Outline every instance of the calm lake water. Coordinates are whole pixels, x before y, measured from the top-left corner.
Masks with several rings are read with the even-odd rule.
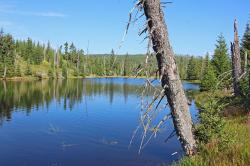
[[[153,166],[170,164],[174,161],[178,160],[183,155],[181,147],[176,137],[174,137],[167,142],[165,140],[173,130],[173,126],[171,120],[166,123],[164,128],[156,138],[152,139],[140,155],[138,153],[140,141],[140,132],[134,141],[130,149],[128,149],[129,144],[133,132],[139,124],[140,108],[140,91],[144,83],[144,79],[125,79],[121,78],[109,79],[87,79],[56,81],[48,80],[29,82],[0,82],[0,166]],[[185,89],[196,90],[200,87],[194,84],[184,83]],[[190,107],[194,120],[197,113],[194,101]],[[166,109],[163,114],[166,114],[170,111]]]

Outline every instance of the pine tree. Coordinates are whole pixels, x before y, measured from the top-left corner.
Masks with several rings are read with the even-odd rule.
[[[212,59],[212,65],[213,65],[217,75],[218,76],[224,73],[229,71],[231,67],[230,63],[230,59],[229,57],[227,45],[225,39],[223,35],[222,34],[218,36],[218,38],[215,51],[214,50],[214,55]]]
[[[208,57],[206,57],[206,61],[207,60],[208,60],[208,63],[206,67],[205,68],[205,72],[203,77],[201,81],[201,91],[204,91],[211,90],[215,89],[218,82],[216,73],[213,67],[209,61],[209,59],[207,59]]]
[[[111,51],[110,57],[109,61],[110,59],[109,64],[109,75],[111,75],[115,73],[113,72],[115,67],[115,53],[113,49]]]
[[[246,26],[246,27],[241,43],[241,54],[244,59],[245,51],[247,51],[248,57],[248,61],[250,61],[250,25],[249,22]]]
[[[1,75],[3,75],[5,77],[11,77],[15,75],[15,70],[14,63],[15,59],[14,48],[14,41],[11,35],[7,34],[8,35],[5,35],[2,30],[0,33],[0,64],[1,62],[0,69]]]
[[[250,27],[249,22],[246,26],[246,28],[243,36],[241,45],[243,49],[250,51]]]
[[[34,49],[33,60],[36,65],[37,63],[37,65],[42,63],[44,55],[43,56],[44,53],[43,48],[40,44],[39,42],[38,42]]]
[[[194,57],[192,56],[190,60],[189,61],[187,69],[187,79],[190,80],[196,80],[198,79],[198,75],[197,74],[198,68],[197,63]]]
[[[31,64],[32,62],[33,56],[32,58],[33,52],[33,43],[31,39],[29,38],[28,37],[26,46],[25,50],[25,54],[23,55],[25,60],[30,60]]]
[[[207,53],[205,57],[202,61],[202,67],[201,76],[201,80],[202,80],[207,70],[208,66],[210,62],[209,57],[209,53]]]
[[[64,58],[67,62],[69,59],[69,45],[67,41],[64,45]]]

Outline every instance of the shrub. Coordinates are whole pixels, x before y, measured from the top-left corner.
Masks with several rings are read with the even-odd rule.
[[[199,114],[200,124],[197,125],[195,133],[198,140],[203,143],[207,143],[213,138],[219,137],[221,133],[222,129],[223,131],[224,122],[220,115],[220,113],[223,107],[223,105],[218,103],[215,99],[211,98],[201,107],[201,110]]]

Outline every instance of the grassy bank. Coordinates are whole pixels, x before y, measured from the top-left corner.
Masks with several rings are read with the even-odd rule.
[[[224,104],[223,109],[219,112],[220,120],[224,126],[215,132],[214,131],[216,128],[217,123],[211,119],[207,119],[208,123],[204,125],[206,129],[205,133],[212,133],[210,138],[207,142],[199,141],[199,151],[197,155],[192,157],[186,157],[173,165],[186,166],[246,166],[250,165],[250,129],[248,109],[245,100],[239,99],[231,98],[229,93],[217,92],[213,93],[201,93],[195,96],[196,100],[198,106],[206,105],[208,101],[212,98],[220,105]],[[209,126],[211,122],[215,126]],[[215,117],[217,115],[212,115]],[[209,116],[205,118],[210,118]]]

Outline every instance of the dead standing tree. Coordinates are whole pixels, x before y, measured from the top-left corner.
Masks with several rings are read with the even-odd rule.
[[[161,8],[161,4],[160,0],[141,0],[140,3],[144,11],[146,18],[147,22],[149,37],[152,41],[153,47],[154,52],[155,50],[161,81],[162,86],[164,89],[164,93],[167,98],[170,107],[175,129],[179,137],[181,143],[186,155],[192,155],[196,153],[197,145],[193,133],[193,125],[190,113],[187,99],[185,95],[181,80],[180,78],[175,60],[174,53],[171,47],[168,35],[167,26],[165,23],[164,16],[163,12]]]
[[[240,78],[242,73],[241,66],[240,48],[239,43],[238,29],[237,20],[235,20],[234,23],[234,42],[232,43],[231,44],[232,63],[232,68],[233,74],[232,72],[233,78],[233,85],[234,95],[236,96],[240,96],[241,94],[239,84]]]

